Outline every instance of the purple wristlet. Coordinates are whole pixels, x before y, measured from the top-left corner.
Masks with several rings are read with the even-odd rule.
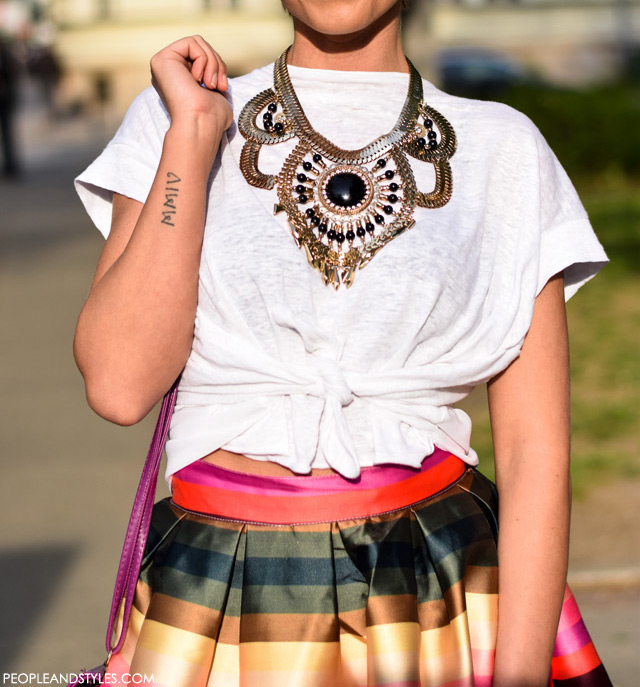
[[[164,397],[133,505],[118,570],[111,608],[106,640],[106,648],[109,656],[120,651],[124,641],[137,581],[148,535],[159,469],[162,453],[167,436],[173,411],[175,406],[178,388],[178,379]],[[116,644],[112,644],[112,637],[115,627],[119,609],[124,598],[124,611],[122,629]]]
[[[164,397],[131,512],[117,574],[106,638],[107,658],[101,666],[83,672],[67,687],[79,687],[85,685],[102,685],[109,660],[113,654],[119,652],[124,642],[139,573],[148,535],[159,469],[162,453],[169,429],[171,419],[176,402],[179,380],[176,380]],[[123,622],[120,636],[116,644],[112,645],[112,638],[119,610],[124,598]]]
[[[85,685],[101,686],[111,655],[119,652],[124,642],[137,582],[148,536],[159,469],[161,458],[176,400],[179,380],[176,381],[164,397],[133,505],[118,569],[111,607],[106,639],[107,658],[101,666],[83,672],[67,687],[79,687]],[[119,610],[124,599],[123,625],[117,643],[113,646],[112,639]]]

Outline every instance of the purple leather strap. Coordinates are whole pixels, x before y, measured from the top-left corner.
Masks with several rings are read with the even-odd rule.
[[[137,581],[148,535],[159,469],[162,453],[167,436],[173,411],[175,406],[178,388],[178,379],[164,397],[133,505],[118,570],[112,602],[106,640],[106,647],[109,655],[119,652],[124,642]],[[124,611],[122,628],[117,642],[113,645],[112,638],[123,599],[124,599]]]

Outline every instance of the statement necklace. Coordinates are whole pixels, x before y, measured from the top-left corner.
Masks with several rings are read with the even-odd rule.
[[[341,149],[312,128],[294,91],[287,68],[288,47],[274,64],[274,85],[255,96],[244,107],[239,118],[238,128],[246,140],[241,155],[240,167],[248,183],[256,187],[270,189],[277,185],[278,200],[273,213],[286,212],[294,239],[299,247],[304,249],[310,264],[319,271],[325,284],[351,286],[357,269],[362,269],[385,244],[414,225],[413,214],[416,206],[435,208],[448,204],[452,193],[452,176],[449,161],[456,149],[456,136],[451,124],[439,113],[423,101],[422,78],[407,57],[410,74],[407,96],[398,120],[391,131],[358,150]],[[263,174],[257,167],[262,144],[273,145],[293,138],[299,140],[277,175]],[[426,194],[418,190],[407,155],[435,166],[435,187]]]

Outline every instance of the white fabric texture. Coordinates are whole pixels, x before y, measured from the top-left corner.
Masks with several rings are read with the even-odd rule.
[[[459,146],[451,161],[454,187],[451,202],[439,209],[416,208],[414,226],[388,243],[356,277],[351,289],[326,287],[292,239],[285,214],[272,215],[277,192],[249,187],[238,166],[244,140],[233,123],[224,138],[212,172],[199,279],[199,296],[192,350],[182,376],[167,448],[167,481],[174,472],[218,448],[278,463],[304,475],[313,467],[331,467],[347,477],[357,477],[362,466],[391,463],[415,466],[438,445],[473,465],[479,460],[470,445],[471,419],[454,405],[517,358],[530,324],[535,297],[552,275],[564,270],[567,300],[608,261],[571,183],[537,128],[526,116],[502,104],[452,97],[424,80],[425,100],[452,122]],[[312,126],[342,148],[359,148],[392,128],[406,96],[409,75],[395,72],[349,72],[289,67],[293,85]],[[144,202],[154,179],[169,118],[154,90],[149,88],[134,101],[119,130],[102,154],[76,180],[77,192],[103,235],[109,232],[113,191]],[[249,98],[273,84],[272,64],[230,81],[235,120]],[[262,148],[260,163],[262,171],[277,173],[295,140]],[[419,190],[433,189],[433,166],[411,160]]]

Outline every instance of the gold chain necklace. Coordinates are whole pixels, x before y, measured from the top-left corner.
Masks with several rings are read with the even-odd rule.
[[[452,192],[452,176],[449,161],[456,149],[456,136],[451,124],[439,113],[423,101],[422,78],[407,57],[410,74],[408,93],[398,120],[391,131],[358,150],[341,149],[312,128],[301,106],[291,82],[287,67],[288,47],[274,64],[274,86],[259,93],[246,104],[239,117],[239,129],[246,140],[241,155],[240,167],[248,183],[256,187],[270,189],[277,185],[278,200],[273,212],[286,212],[294,239],[300,248],[304,248],[310,264],[319,271],[325,284],[331,284],[337,289],[341,283],[351,286],[357,269],[362,269],[385,244],[414,225],[414,207],[437,208],[449,203]],[[263,174],[257,166],[262,144],[273,145],[296,137],[298,141],[277,175]],[[429,193],[419,192],[407,156],[435,165],[435,188]]]

